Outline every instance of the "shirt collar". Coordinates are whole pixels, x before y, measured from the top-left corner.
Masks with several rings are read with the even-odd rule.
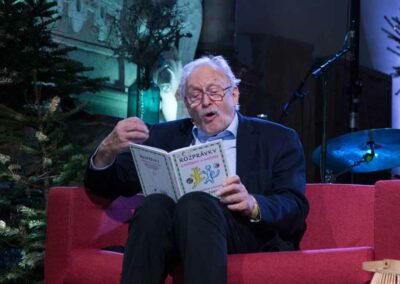
[[[193,137],[203,143],[209,141],[220,139],[236,139],[238,127],[238,115],[236,111],[233,119],[229,126],[224,130],[217,134],[213,136],[209,136],[203,132],[195,125],[193,127],[192,131]]]

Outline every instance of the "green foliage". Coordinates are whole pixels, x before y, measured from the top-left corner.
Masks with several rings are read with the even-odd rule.
[[[135,0],[121,12],[121,19],[115,19],[110,32],[110,44],[114,49],[116,53],[132,62],[142,66],[152,66],[163,51],[167,51],[174,47],[178,47],[179,40],[183,37],[191,37],[191,33],[182,33],[184,21],[184,7],[179,7],[174,1]]]
[[[46,219],[47,191],[53,185],[68,185],[81,179],[88,156],[82,152],[82,145],[77,146],[72,137],[68,136],[73,130],[70,122],[84,106],[74,107],[69,98],[70,94],[98,90],[103,79],[89,79],[81,73],[90,70],[80,63],[67,58],[67,54],[71,49],[61,47],[51,39],[50,28],[59,18],[54,9],[56,2],[43,0],[28,0],[22,1],[0,0],[0,283],[39,283],[43,281],[44,250]]]
[[[84,66],[81,62],[69,59],[66,55],[75,48],[62,47],[51,39],[51,28],[59,18],[55,9],[57,2],[45,0],[0,0],[0,85],[2,89],[0,95],[0,103],[17,109],[24,104],[32,104],[34,99],[31,95],[32,85],[32,71],[36,70],[37,81],[42,83],[41,95],[43,99],[49,99],[56,95],[64,99],[64,108],[69,99],[68,106],[73,106],[72,101],[69,97],[70,94],[79,94],[83,92],[97,92],[105,78],[90,79],[82,74],[93,69]]]
[[[0,149],[0,174],[2,183],[8,185],[0,191],[0,231],[0,283],[32,283],[43,279],[43,264],[47,191],[49,187],[56,185],[67,185],[73,181],[79,179],[87,159],[76,146],[69,142],[65,134],[68,133],[65,122],[67,118],[60,109],[60,99],[56,96],[50,102],[37,100],[35,104],[26,108],[24,113],[13,110],[0,104],[0,120],[10,121],[15,114],[19,115],[20,119],[11,124],[3,124],[0,134],[2,141],[6,142]],[[35,88],[36,97],[40,97],[40,88]]]

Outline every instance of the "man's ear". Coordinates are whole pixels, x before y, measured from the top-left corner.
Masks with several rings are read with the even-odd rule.
[[[239,98],[240,94],[238,86],[235,86],[232,92],[232,94],[235,104],[239,104]]]
[[[184,103],[187,110],[188,110],[189,112],[190,106],[186,98],[187,97],[182,97],[182,99]]]

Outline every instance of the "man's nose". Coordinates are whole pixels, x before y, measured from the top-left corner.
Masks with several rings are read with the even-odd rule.
[[[202,99],[202,104],[203,106],[207,106],[211,104],[212,102],[207,93],[205,92],[203,92]]]

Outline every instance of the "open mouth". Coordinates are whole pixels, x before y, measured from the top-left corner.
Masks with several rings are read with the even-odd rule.
[[[212,111],[205,113],[203,117],[204,117],[205,121],[208,122],[212,120],[216,117],[217,113],[215,111]]]

